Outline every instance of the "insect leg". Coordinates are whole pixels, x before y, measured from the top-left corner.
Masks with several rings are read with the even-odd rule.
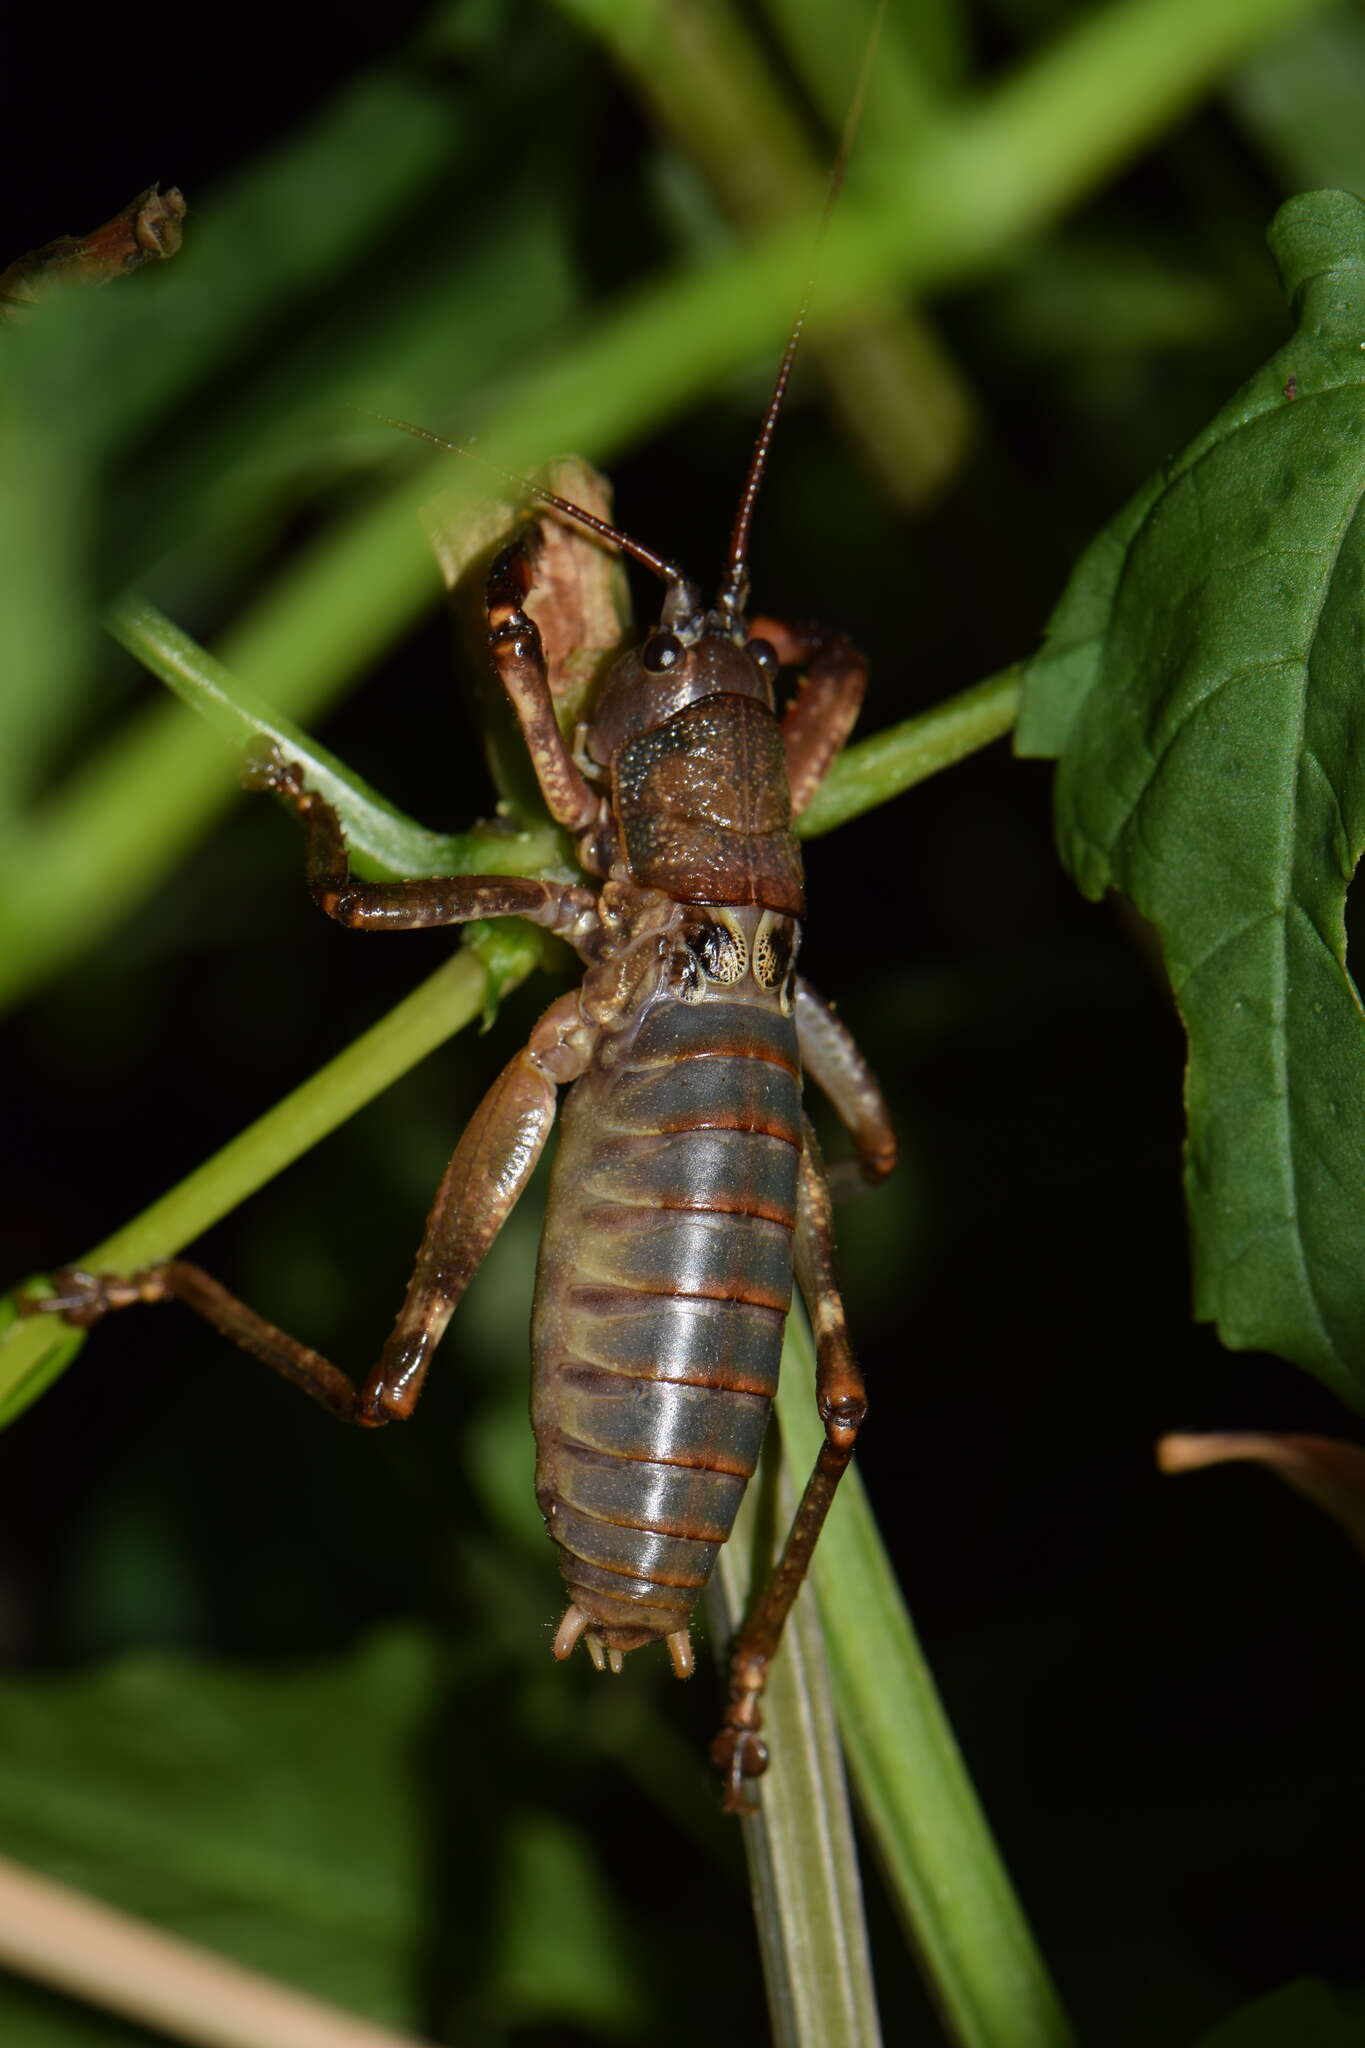
[[[835,1011],[805,980],[798,976],[795,982],[795,1019],[803,1069],[823,1089],[855,1143],[864,1179],[872,1183],[884,1179],[896,1164],[897,1142],[885,1099],[858,1045]]]
[[[407,930],[466,922],[479,918],[516,915],[555,931],[577,945],[597,929],[594,895],[586,888],[515,876],[451,876],[380,882],[363,881],[351,876],[343,828],[335,808],[304,783],[302,769],[271,747],[252,758],[245,779],[248,787],[275,792],[305,827],[307,880],[315,901],[326,914],[349,928],[365,930]]]
[[[577,1077],[589,1060],[597,1029],[584,1021],[576,991],[557,999],[493,1085],[461,1138],[435,1198],[402,1309],[377,1363],[360,1387],[329,1360],[261,1317],[199,1267],[175,1259],[127,1277],[64,1271],[54,1275],[54,1295],[24,1304],[27,1312],[55,1312],[79,1327],[93,1324],[110,1310],[175,1298],[343,1420],[371,1427],[409,1416],[416,1403],[432,1353],[470,1280],[530,1177],[554,1121],[557,1085]]]
[[[799,666],[803,671],[797,691],[782,720],[793,816],[799,816],[844,745],[861,709],[867,675],[866,660],[845,637],[810,628],[793,628],[773,618],[757,617],[749,622],[752,634],[770,641],[783,664]]]
[[[744,1794],[744,1780],[762,1774],[768,1755],[760,1734],[762,1693],[784,1623],[805,1575],[837,1485],[849,1462],[867,1406],[861,1372],[854,1357],[835,1272],[830,1192],[815,1134],[805,1120],[795,1246],[796,1276],[812,1321],[816,1342],[816,1394],[826,1436],[781,1552],[737,1638],[731,1654],[730,1694],[724,1723],[712,1746],[712,1759],[725,1776],[724,1810],[741,1813],[752,1809]]]
[[[489,645],[493,663],[515,710],[539,784],[552,817],[577,838],[598,824],[603,805],[575,762],[559,726],[549,685],[548,669],[540,631],[523,606],[533,585],[536,533],[533,527],[500,552],[491,566],[487,587]]]

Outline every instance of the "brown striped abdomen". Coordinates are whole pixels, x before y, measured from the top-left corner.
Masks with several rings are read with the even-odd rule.
[[[792,1278],[792,1245],[801,1139],[799,1066],[794,1025],[775,995],[751,980],[693,1003],[665,997],[648,1009],[634,1034],[607,1039],[611,1067],[596,1065],[573,1086],[565,1106],[540,1257],[533,1324],[533,1419],[538,1445],[537,1494],[575,1603],[607,1646],[625,1650],[685,1627],[756,1463],[776,1384]]]

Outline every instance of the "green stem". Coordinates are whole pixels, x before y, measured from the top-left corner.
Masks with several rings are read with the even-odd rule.
[[[1111,5],[1078,10],[1066,28],[964,117],[954,133],[943,133],[937,171],[961,179],[944,209],[960,228],[959,260],[973,269],[991,252],[1001,252],[1078,200],[1116,170],[1151,135],[1182,116],[1202,93],[1249,52],[1322,7],[1323,0],[1111,0]]]
[[[487,872],[517,874],[544,873],[561,861],[563,848],[549,824],[519,831],[491,826],[456,834],[438,834],[417,825],[290,719],[278,713],[150,602],[134,594],[114,605],[106,621],[111,635],[239,751],[260,740],[272,741],[304,768],[309,787],[329,799],[344,820],[349,853],[361,872],[400,877]]]
[[[836,213],[822,255],[821,308],[827,321],[874,289],[931,289],[996,264],[1112,171],[1240,57],[1323,2],[1308,0],[1125,0],[1089,15],[976,104],[935,124],[880,162],[874,193]],[[601,458],[630,436],[674,416],[718,378],[776,345],[805,282],[813,224],[804,219],[754,248],[637,296],[556,360],[511,382],[481,445],[491,460],[522,469],[554,446],[572,445]],[[219,752],[167,707],[122,735],[87,765],[50,808],[0,848],[8,888],[0,914],[0,998],[19,993],[123,914],[231,798],[231,781]],[[325,537],[227,643],[225,660],[287,713],[306,719],[382,649],[435,592],[435,574],[414,534],[415,515],[434,486],[429,466]],[[447,468],[441,478],[446,493],[476,488]],[[609,0],[621,17],[638,16],[638,0]]]
[[[873,188],[850,193],[832,219],[821,255],[820,312],[826,324],[876,286],[925,290],[956,282],[1015,254],[1022,236],[1036,232],[1088,192],[1250,50],[1326,3],[1322,0],[1120,0],[1086,14],[994,88],[913,134],[902,148],[879,159]],[[589,412],[603,416],[625,398],[642,425],[668,415],[782,333],[806,276],[815,221],[807,216],[761,245],[643,294],[528,390],[527,419],[546,409],[561,438],[602,451],[581,432]],[[633,69],[670,62],[669,11],[634,0],[575,0],[575,12],[607,42],[629,46]]]
[[[876,2048],[881,2039],[856,1849],[831,1694],[829,1665],[817,1607],[799,1600],[787,1624],[764,1698],[764,1730],[772,1758],[759,1792],[759,1812],[742,1823],[773,2036],[778,2048]],[[766,1571],[795,1509],[798,1487],[778,1429],[770,1431],[758,1477],[748,1491],[732,1536],[720,1553],[710,1602],[716,1641],[729,1641],[747,1607],[751,1583]]]
[[[490,992],[490,970],[469,946],[464,947],[375,1025],[145,1211],[73,1262],[85,1270],[128,1273],[176,1254],[483,1011]],[[55,1318],[25,1317],[0,1325],[0,1425],[12,1420],[37,1397],[80,1348],[80,1336]],[[537,957],[536,935],[518,926],[514,953],[508,952],[508,935],[501,932],[495,976],[499,991],[529,972]]]
[[[962,56],[963,25],[953,0],[915,0],[914,8],[889,7],[878,36],[872,82],[859,126],[854,158],[902,148],[907,138],[944,113],[947,89],[959,87],[966,69]],[[861,48],[847,13],[829,7],[828,0],[763,0],[763,8],[811,100],[821,111],[832,135],[842,131],[861,57]],[[862,10],[869,25],[874,17],[872,0]]]
[[[670,132],[707,181],[726,216],[752,233],[819,205],[828,175],[759,45],[729,0],[705,0],[682,9],[656,4],[623,11],[595,0],[558,0],[563,12],[601,39],[660,125]],[[969,389],[931,321],[877,293],[850,310],[852,317],[817,339],[814,349],[837,407],[856,443],[892,498],[908,506],[922,505],[956,470],[972,433],[974,406]],[[835,90],[846,103],[857,75],[858,46],[849,47],[845,22]]]
[[[874,735],[847,749],[822,783],[797,824],[802,837],[818,837],[974,753],[1009,732],[1018,716],[1024,664],[1014,664],[925,712]]]
[[[887,1879],[953,2041],[963,2048],[1068,2048],[1074,2037],[984,1817],[919,1645],[856,1470],[845,1476],[816,1550],[812,1573],[829,1653],[840,1725],[853,1782]],[[808,1330],[795,1316],[790,1325],[777,1405],[787,1457],[798,1474],[811,1470],[822,1437],[813,1397],[814,1357]]]
[[[135,717],[100,753],[87,760],[43,811],[12,833],[0,852],[7,885],[0,907],[0,1004],[14,1000],[113,922],[171,866],[238,794],[233,758],[216,738],[168,703]],[[111,630],[175,688],[211,710],[222,730],[299,733],[288,718],[317,716],[435,590],[435,566],[417,536],[417,515],[432,491],[429,468],[320,547],[227,638],[221,663],[205,653],[145,601],[134,598],[115,608]],[[355,820],[364,841],[373,828],[380,872],[397,848],[365,785],[310,745],[347,821],[353,822],[346,795],[358,798]],[[519,854],[515,836],[492,832],[485,857],[491,867],[504,852],[517,873],[557,858],[557,842],[539,837]],[[446,496],[475,491],[473,480],[456,477]],[[235,699],[244,709],[238,726],[226,708]],[[483,545],[483,535],[471,521],[471,544]],[[409,825],[428,845],[439,838]]]

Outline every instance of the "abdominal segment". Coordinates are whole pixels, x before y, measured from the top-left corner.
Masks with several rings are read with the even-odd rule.
[[[696,1004],[662,1000],[647,1013],[623,1058],[582,1077],[566,1102],[541,1253],[533,1333],[538,1498],[570,1589],[574,1628],[614,1654],[684,1630],[755,1467],[776,1384],[792,1278],[792,1245],[801,1139],[798,1059],[792,1021],[771,1001],[718,996]]]

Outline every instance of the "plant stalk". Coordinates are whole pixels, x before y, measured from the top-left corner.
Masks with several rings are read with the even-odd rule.
[[[842,1481],[815,1553],[812,1575],[829,1652],[836,1707],[853,1785],[891,1892],[951,2040],[961,2048],[1071,2048],[1075,2039],[992,1836],[917,1640],[855,1467]],[[798,1475],[813,1468],[822,1435],[813,1397],[814,1351],[803,1319],[791,1318],[777,1406],[787,1457]]]
[[[85,1270],[126,1274],[174,1256],[484,1010],[490,991],[490,971],[472,948],[466,945],[375,1025],[129,1223],[71,1263]],[[12,1300],[0,1328],[0,1427],[16,1418],[76,1356],[84,1337],[56,1317],[18,1315]],[[497,978],[499,992],[526,975],[538,957],[536,935],[519,926],[510,955],[502,933]]]
[[[1084,196],[1241,57],[1324,2],[1308,0],[1119,0],[1078,20],[988,93],[958,107],[880,160],[874,190],[837,211],[823,246],[818,329],[876,290],[929,290],[985,272]],[[814,224],[808,214],[754,247],[636,294],[555,360],[511,380],[480,444],[493,464],[522,471],[552,447],[573,446],[598,459],[678,413],[721,377],[776,346],[804,286]],[[124,913],[228,800],[231,782],[213,749],[165,710],[132,727],[85,767],[57,802],[0,848],[9,890],[0,921],[0,998],[18,995]],[[430,463],[325,535],[224,643],[224,663],[292,715],[310,717],[381,651],[435,593],[435,576],[413,529],[433,487]],[[641,19],[637,0],[597,0],[602,15]],[[475,485],[445,470],[441,481],[457,494]],[[102,880],[99,893],[89,889],[93,848]]]
[[[758,1811],[742,1822],[755,1919],[762,1955],[770,2019],[777,2048],[878,2048],[881,2036],[848,1794],[832,1701],[829,1665],[818,1611],[813,1600],[801,1599],[789,1617],[764,1699],[764,1733],[772,1759],[756,1790]],[[718,1644],[731,1640],[747,1607],[752,1584],[766,1572],[795,1508],[798,1490],[777,1424],[770,1430],[759,1473],[747,1492],[732,1537],[720,1553],[709,1603]]]
[[[822,782],[796,825],[802,837],[817,837],[879,805],[1004,736],[1017,721],[1024,665],[1016,663],[931,708],[847,748]]]
[[[420,2048],[417,2037],[380,2026],[164,1932],[70,1888],[0,1858],[0,1962],[16,1972],[197,2048],[366,2048]]]

